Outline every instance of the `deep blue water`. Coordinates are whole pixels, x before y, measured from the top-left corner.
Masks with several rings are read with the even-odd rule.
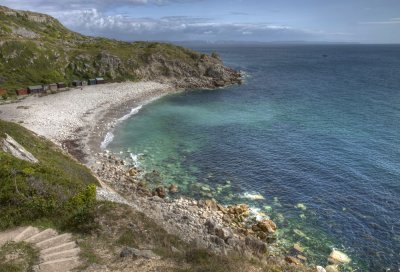
[[[306,248],[305,254],[311,262],[324,265],[332,247],[345,252],[353,259],[350,266],[358,271],[398,271],[400,267],[400,46],[335,45],[277,46],[196,48],[204,52],[217,51],[229,66],[245,71],[248,75],[244,85],[217,90],[199,90],[168,96],[146,106],[136,115],[120,125],[115,132],[115,139],[108,148],[116,152],[120,151],[141,154],[141,163],[148,170],[156,169],[161,172],[166,184],[176,182],[187,195],[197,197],[212,196],[225,203],[247,202],[257,211],[265,213],[279,224],[278,242],[289,248],[298,241]],[[265,199],[252,201],[248,196],[261,194]]]

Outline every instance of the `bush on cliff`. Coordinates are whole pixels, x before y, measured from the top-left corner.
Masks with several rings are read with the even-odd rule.
[[[95,186],[97,182],[88,169],[57,149],[54,144],[38,136],[26,129],[18,125],[0,120],[0,140],[7,133],[38,159],[39,163],[35,164],[15,158],[11,155],[0,150],[0,230],[24,224],[44,224],[77,231],[85,231],[90,224],[96,195]]]

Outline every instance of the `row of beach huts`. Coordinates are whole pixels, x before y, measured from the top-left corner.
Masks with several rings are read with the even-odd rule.
[[[20,96],[31,94],[52,93],[50,92],[62,91],[66,90],[69,86],[63,82],[59,82],[59,83],[48,84],[42,85],[30,86],[26,88],[18,89],[17,88],[16,93],[19,97]],[[75,87],[81,87],[89,85],[93,85],[102,84],[106,83],[103,77],[98,77],[94,79],[84,80],[73,80],[72,82],[72,86]],[[7,90],[1,89],[0,90],[0,96],[5,95],[7,94]]]

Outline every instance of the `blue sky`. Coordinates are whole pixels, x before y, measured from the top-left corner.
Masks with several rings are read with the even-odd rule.
[[[32,10],[47,13],[57,18],[68,27],[76,31],[86,34],[128,40],[165,40],[180,41],[195,40],[214,41],[223,40],[272,42],[279,41],[320,41],[374,43],[400,43],[400,0],[244,0],[101,0],[61,0],[57,1],[41,0],[0,0],[0,4],[14,8]]]

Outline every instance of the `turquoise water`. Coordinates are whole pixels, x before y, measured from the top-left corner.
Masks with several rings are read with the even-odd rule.
[[[140,154],[140,162],[145,169],[160,171],[165,184],[176,183],[184,194],[196,197],[214,197],[224,203],[246,202],[257,212],[265,213],[279,224],[278,242],[289,248],[298,241],[306,248],[305,254],[311,262],[324,265],[332,247],[346,252],[353,260],[350,266],[357,271],[397,271],[400,266],[400,55],[400,46],[373,46],[337,45],[309,46],[224,47],[195,49],[205,52],[217,50],[229,66],[245,71],[248,75],[244,85],[215,90],[198,90],[165,97],[142,108],[139,113],[119,125],[109,149],[115,152]]]

